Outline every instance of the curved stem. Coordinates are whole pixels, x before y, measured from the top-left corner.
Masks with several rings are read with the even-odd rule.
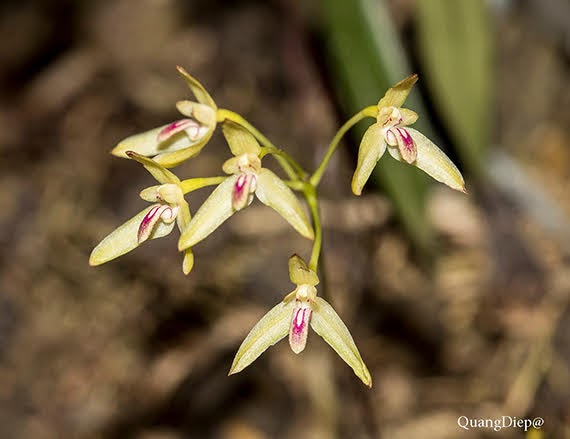
[[[302,181],[296,180],[284,180],[284,182],[290,189],[301,192],[305,191],[305,187],[309,185],[308,183]]]
[[[229,177],[225,176],[220,176],[218,177],[192,178],[184,180],[180,182],[180,186],[184,194],[188,193],[201,188],[213,185],[216,185],[221,183]]]
[[[283,150],[270,147],[265,147],[262,152],[260,158],[268,154],[273,155],[278,161],[283,159],[287,161],[287,162],[294,170],[296,174],[296,180],[305,180],[307,173],[290,155]]]
[[[376,117],[377,111],[377,106],[369,106],[354,115],[346,122],[342,126],[337,132],[330,143],[326,153],[318,167],[310,178],[310,182],[315,188],[319,184],[325,170],[329,162],[337,148],[340,141],[344,134],[358,122],[367,117]]]
[[[322,245],[322,228],[319,211],[318,200],[315,187],[311,185],[307,185],[303,191],[312,216],[315,233],[315,237],[309,263],[309,268],[317,273],[318,263]]]
[[[224,109],[217,109],[217,121],[222,122],[227,119],[236,123],[247,129],[260,143],[268,149],[268,153],[273,154],[278,162],[290,179],[298,180],[303,178],[305,172],[290,156],[279,149],[266,137],[245,119],[238,114],[230,110]]]

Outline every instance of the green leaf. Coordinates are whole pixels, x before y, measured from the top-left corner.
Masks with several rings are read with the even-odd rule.
[[[228,375],[238,373],[254,361],[268,348],[284,338],[288,333],[292,317],[292,313],[295,306],[295,300],[285,302],[284,300],[274,307],[255,325],[241,345],[235,357]]]
[[[354,371],[364,384],[371,388],[372,384],[372,378],[359,352],[349,331],[331,305],[327,303],[324,299],[317,297],[313,306],[313,314],[311,320],[311,326],[315,332],[321,336]]]
[[[435,103],[445,121],[461,159],[473,174],[482,173],[482,165],[490,139],[491,121],[494,113],[491,107],[494,71],[492,47],[493,43],[492,24],[486,2],[482,0],[456,1],[441,0],[420,0],[416,2],[417,12],[417,42],[426,72],[425,78],[434,96]]]
[[[353,114],[376,101],[384,91],[410,73],[411,68],[407,60],[405,50],[392,23],[386,2],[374,0],[322,0],[320,4],[323,15],[324,29],[330,67],[341,106],[347,114]],[[428,254],[433,247],[434,235],[425,210],[428,179],[419,172],[410,172],[411,169],[393,161],[381,160],[374,170],[368,184],[381,185],[394,204],[395,211],[416,247]],[[424,124],[421,129],[425,132],[426,117],[417,93],[413,91],[407,98],[407,105],[423,115],[419,122]],[[364,129],[354,129],[355,138],[362,139]]]

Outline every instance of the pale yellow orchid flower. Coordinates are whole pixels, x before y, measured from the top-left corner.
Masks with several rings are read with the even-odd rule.
[[[462,175],[450,159],[434,144],[422,134],[409,126],[417,121],[418,115],[413,111],[402,107],[411,89],[419,77],[414,74],[404,79],[388,90],[377,106],[377,122],[370,126],[365,133],[359,148],[357,167],[352,180],[352,190],[354,194],[359,195],[377,163],[387,149],[390,155],[397,160],[413,165],[421,169],[433,178],[447,185],[453,189],[465,192],[465,185]]]
[[[178,66],[177,69],[186,82],[196,98],[197,102],[185,100],[177,102],[177,110],[187,118],[178,120],[169,124],[138,134],[129,137],[120,142],[110,153],[120,157],[127,157],[127,151],[133,151],[145,157],[152,157],[158,163],[167,168],[177,166],[184,161],[197,155],[210,139],[216,127],[216,117],[217,107],[214,101],[202,85],[193,77],[186,72],[182,67]]]
[[[328,302],[317,296],[316,286],[319,282],[317,274],[307,267],[306,263],[297,255],[293,255],[289,260],[289,271],[291,281],[297,285],[296,289],[285,297],[283,301],[270,310],[252,329],[239,348],[232,365],[229,374],[234,374],[240,372],[254,361],[267,349],[288,335],[289,343],[293,352],[297,354],[304,350],[307,342],[309,326],[329,344],[337,353],[353,370],[365,385],[372,387],[372,378],[362,358],[348,329]]]
[[[130,220],[113,231],[96,246],[90,255],[89,264],[93,266],[100,265],[116,258],[134,249],[147,240],[159,238],[168,235],[173,229],[176,223],[181,233],[190,222],[191,216],[188,204],[185,200],[180,181],[174,174],[150,159],[128,150],[126,155],[142,164],[160,184],[144,189],[140,194],[141,198],[153,204],[142,211]],[[192,249],[187,247],[184,251],[183,266],[183,271],[186,275],[191,271],[194,260]]]
[[[239,125],[229,121],[225,121],[222,128],[234,157],[226,161],[223,165],[224,172],[231,175],[216,188],[195,214],[179,241],[179,249],[183,250],[194,245],[204,239],[233,214],[249,205],[253,200],[254,195],[263,203],[274,209],[285,219],[303,236],[309,239],[314,239],[314,231],[307,218],[298,199],[285,183],[274,173],[270,170],[262,167],[260,156],[262,150],[256,139],[244,128]]]

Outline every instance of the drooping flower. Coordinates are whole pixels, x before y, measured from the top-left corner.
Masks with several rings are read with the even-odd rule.
[[[274,209],[294,227],[300,234],[309,239],[314,239],[314,232],[303,211],[301,204],[289,187],[272,171],[261,166],[261,148],[256,139],[245,128],[226,120],[223,124],[223,131],[234,157],[226,161],[223,166],[224,172],[231,175],[216,188],[197,211],[179,241],[179,250],[193,246],[205,238],[210,234],[234,213],[250,205],[253,200],[254,195],[263,203]]]
[[[185,200],[180,181],[175,175],[154,161],[131,151],[126,151],[127,156],[141,163],[160,184],[146,188],[140,194],[141,198],[153,204],[122,225],[112,232],[95,247],[90,256],[89,263],[93,266],[100,265],[118,257],[134,249],[147,240],[159,238],[168,235],[173,229],[176,223],[181,233],[190,222],[191,216],[188,204]],[[191,271],[194,259],[191,248],[186,248],[184,252],[183,265],[183,271],[186,275]]]
[[[127,157],[127,151],[133,151],[143,156],[153,157],[156,162],[167,168],[173,167],[198,154],[210,139],[216,127],[216,117],[217,107],[214,101],[202,85],[193,77],[186,72],[182,67],[178,66],[177,70],[185,80],[198,101],[180,100],[176,105],[179,112],[187,117],[149,131],[131,136],[123,140],[112,150],[112,154],[121,157]]]
[[[352,181],[352,190],[354,194],[360,195],[365,184],[377,163],[387,149],[393,158],[420,168],[433,178],[456,190],[465,192],[465,185],[462,175],[450,159],[434,144],[422,134],[409,126],[417,121],[418,115],[413,111],[402,107],[411,89],[419,77],[415,73],[401,81],[389,89],[377,105],[377,121],[367,129],[360,144],[357,165]]]
[[[239,348],[232,365],[229,374],[234,374],[240,372],[254,361],[267,349],[288,335],[291,349],[297,354],[304,350],[307,342],[309,326],[329,344],[337,353],[353,370],[366,386],[372,387],[372,378],[360,354],[348,329],[328,302],[317,296],[316,286],[319,282],[317,275],[313,270],[309,269],[303,260],[297,255],[293,255],[289,260],[289,271],[291,281],[297,285],[296,289],[285,297],[283,301],[270,310],[252,329]]]

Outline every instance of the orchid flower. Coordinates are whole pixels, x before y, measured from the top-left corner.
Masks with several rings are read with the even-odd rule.
[[[172,173],[151,159],[142,156],[132,151],[127,151],[126,155],[142,164],[160,184],[146,188],[140,194],[141,198],[153,204],[122,225],[112,232],[95,247],[90,256],[89,263],[93,266],[100,265],[118,257],[134,249],[147,240],[159,238],[168,235],[173,229],[176,223],[181,232],[186,228],[190,221],[191,216],[188,204],[185,200],[180,180]],[[194,259],[191,248],[186,248],[184,252],[183,265],[183,271],[186,275],[191,271]]]
[[[465,185],[462,175],[450,159],[434,144],[422,134],[409,126],[417,121],[418,115],[413,111],[402,107],[411,89],[419,77],[415,73],[401,81],[389,89],[377,105],[377,121],[367,129],[360,144],[357,165],[352,181],[352,190],[354,194],[360,195],[365,184],[377,163],[387,149],[390,155],[397,160],[410,164],[419,168],[435,179],[456,190],[465,192]]]
[[[253,200],[254,195],[263,203],[274,209],[294,227],[300,234],[309,239],[314,239],[314,232],[306,217],[299,200],[281,179],[270,170],[262,167],[260,158],[262,150],[256,139],[244,127],[229,121],[225,121],[222,126],[224,135],[234,156],[223,164],[223,171],[231,175],[216,188],[195,214],[179,241],[179,249],[183,250],[194,245],[204,239],[232,215],[236,212],[250,205]]]
[[[328,302],[317,296],[316,286],[319,282],[317,274],[307,267],[306,263],[297,255],[293,255],[289,260],[289,272],[291,281],[296,285],[296,289],[285,297],[283,301],[270,310],[252,329],[239,348],[232,365],[229,374],[234,374],[239,372],[256,360],[264,351],[288,335],[289,343],[293,352],[297,354],[304,350],[307,342],[309,326],[329,344],[337,353],[353,370],[366,386],[372,387],[372,378],[360,354],[348,329]]]
[[[127,157],[127,151],[133,151],[143,156],[153,157],[154,161],[167,168],[177,166],[184,161],[197,155],[211,138],[216,126],[216,117],[217,107],[213,99],[201,84],[193,77],[186,72],[182,67],[178,66],[177,70],[185,80],[198,102],[184,100],[177,102],[176,107],[186,118],[181,119],[149,131],[131,136],[123,140],[112,150],[112,154],[121,157]]]

